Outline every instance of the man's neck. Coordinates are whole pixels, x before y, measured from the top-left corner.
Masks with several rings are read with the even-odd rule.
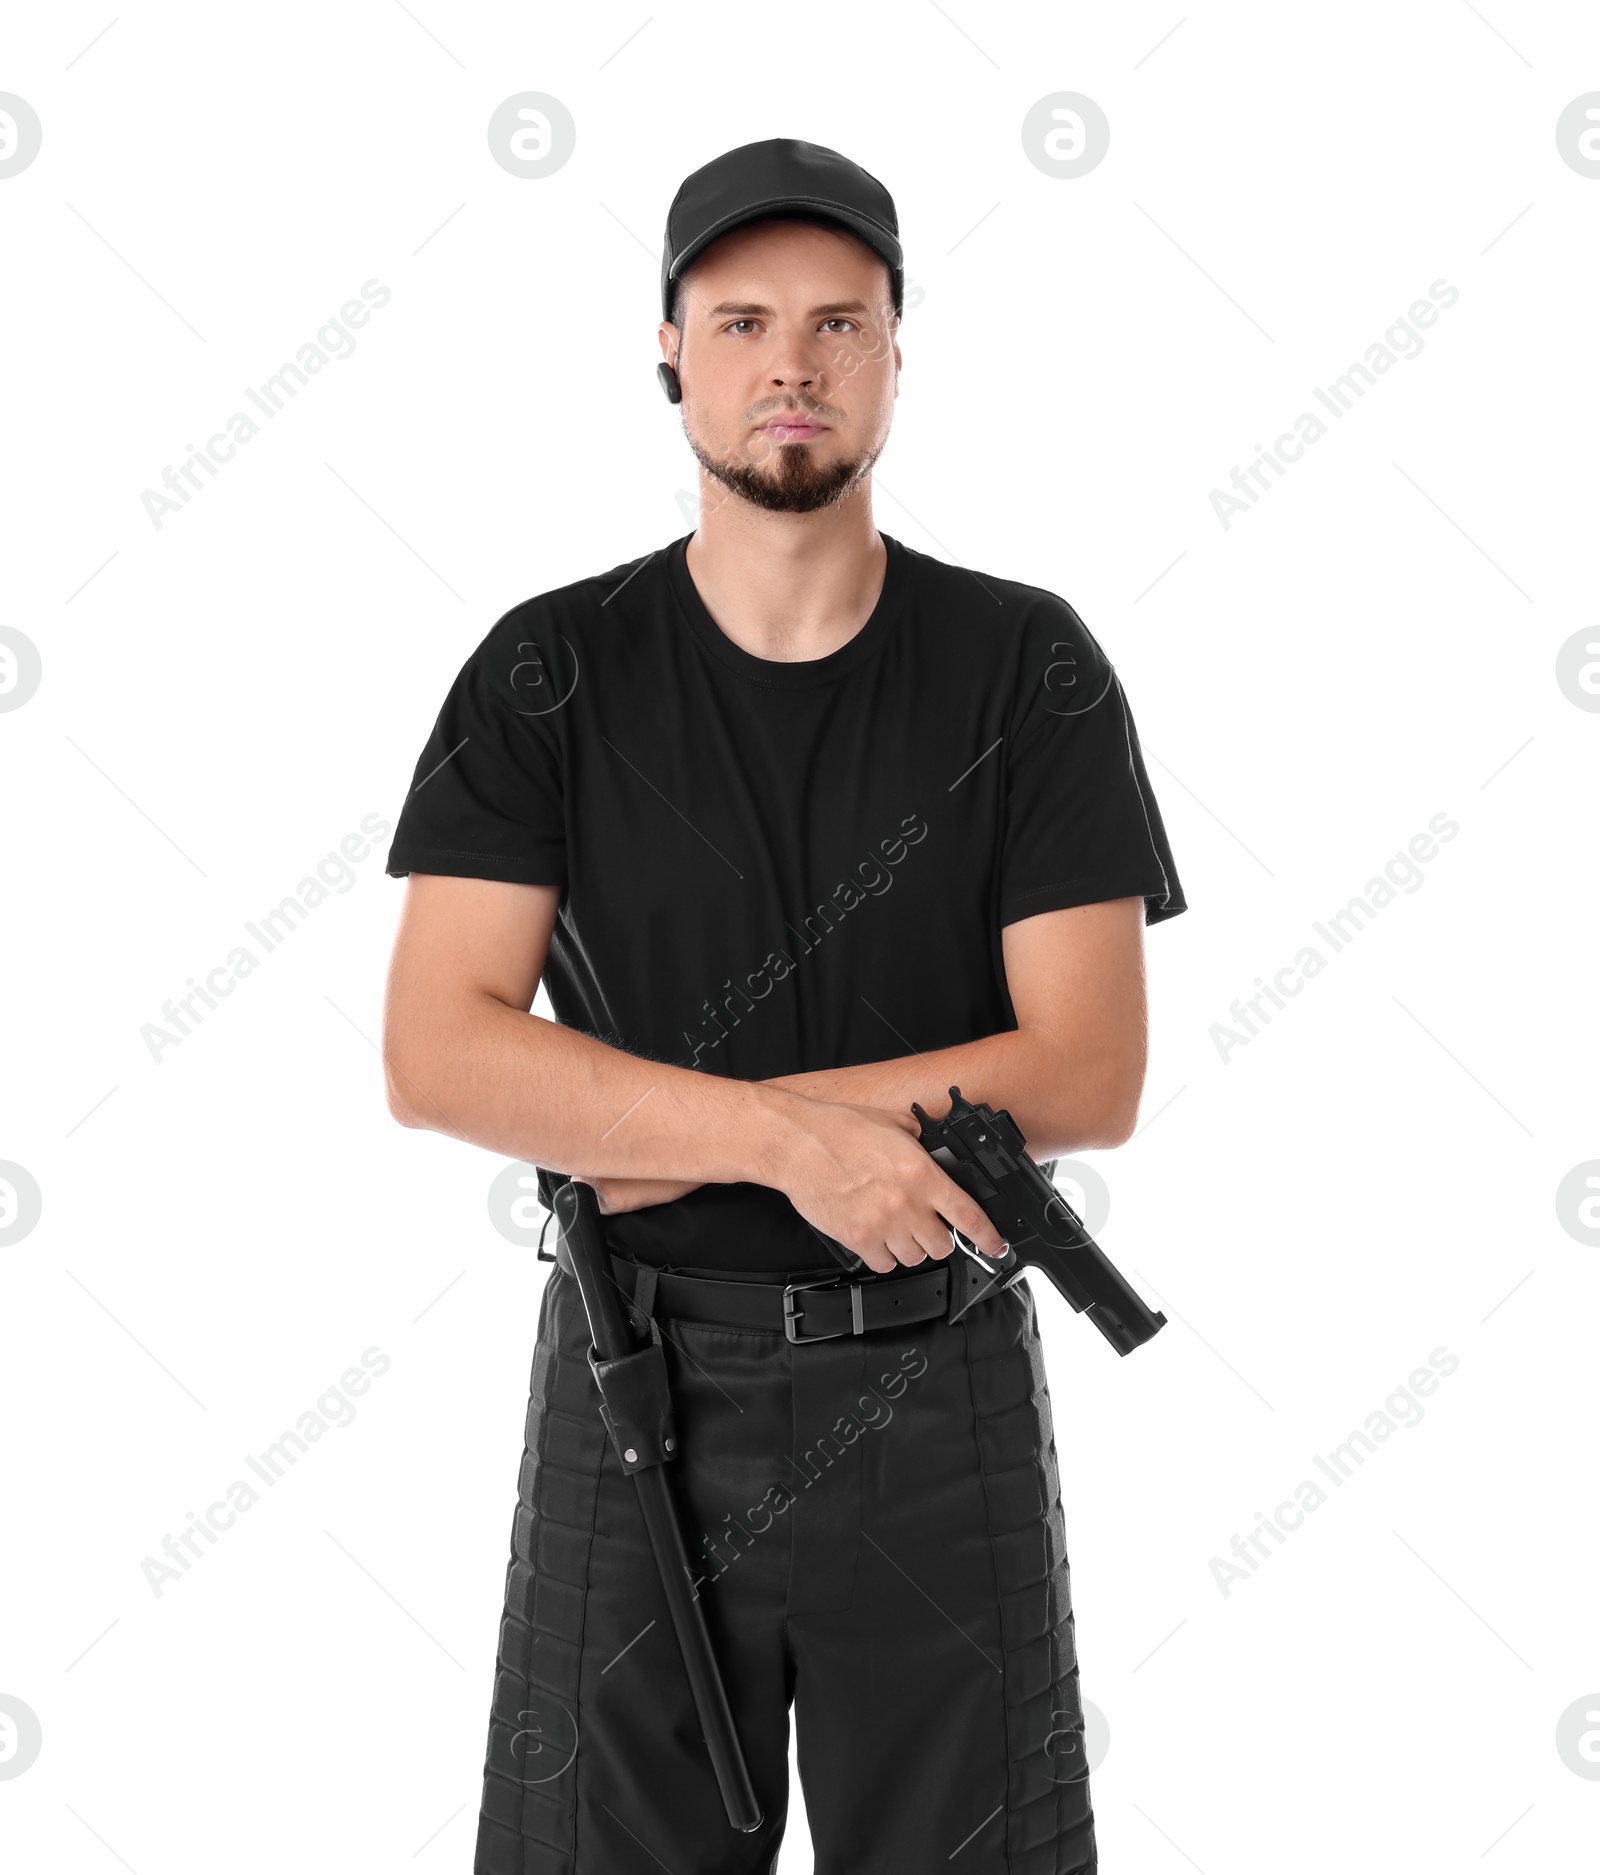
[[[750,655],[780,662],[816,660],[838,650],[858,633],[873,612],[884,580],[888,555],[872,517],[870,478],[864,479],[841,503],[804,515],[763,510],[732,493],[701,471],[701,522],[687,545],[687,566],[707,611],[724,635]]]

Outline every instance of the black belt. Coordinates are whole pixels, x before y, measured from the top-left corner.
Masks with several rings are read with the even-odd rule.
[[[742,1280],[723,1280],[645,1265],[612,1253],[608,1261],[619,1287],[643,1312],[733,1326],[783,1332],[790,1342],[803,1342],[890,1329],[935,1319],[956,1320],[973,1304],[1009,1286],[1022,1272],[1002,1276],[982,1268],[965,1252],[953,1249],[949,1256],[915,1272],[853,1278],[846,1274],[798,1277],[761,1273]],[[556,1260],[569,1276],[575,1275],[564,1239],[558,1234]]]

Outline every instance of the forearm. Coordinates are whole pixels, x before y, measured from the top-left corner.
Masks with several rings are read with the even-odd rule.
[[[748,1180],[782,1188],[783,1166],[799,1141],[800,1096],[775,1086],[720,1077],[641,1058],[484,994],[391,1011],[385,1047],[391,1110],[402,1123],[445,1133],[490,1150],[579,1177],[675,1178],[718,1183]]]
[[[1037,1162],[1082,1149],[1121,1143],[1130,1129],[1123,1113],[1126,1097],[1107,1068],[1085,1058],[1074,1076],[1070,1060],[1064,1071],[1062,1043],[1037,1031],[1015,1030],[928,1052],[866,1064],[775,1077],[761,1084],[816,1099],[864,1105],[905,1113],[914,1099],[935,1119],[949,1112],[949,1087],[957,1085],[966,1100],[1010,1111]]]

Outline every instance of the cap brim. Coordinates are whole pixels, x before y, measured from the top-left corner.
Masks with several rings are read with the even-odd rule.
[[[898,239],[879,224],[854,211],[836,204],[808,197],[787,197],[774,199],[724,217],[701,234],[674,258],[667,276],[668,281],[676,281],[688,265],[713,242],[739,226],[788,211],[802,212],[813,218],[832,221],[860,239],[884,260],[892,271],[903,267],[903,256]]]

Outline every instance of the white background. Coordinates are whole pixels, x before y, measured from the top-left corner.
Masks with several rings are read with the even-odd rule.
[[[1557,1218],[1560,1180],[1600,1153],[1594,1094],[1595,753],[1600,721],[1557,687],[1557,651],[1594,623],[1596,182],[1560,160],[1556,117],[1600,81],[1600,18],[1574,5],[1121,6],[887,5],[835,11],[412,5],[134,8],[61,4],[13,17],[0,84],[38,111],[42,153],[1,187],[6,625],[39,647],[41,688],[0,722],[7,897],[1,1154],[39,1182],[40,1224],[1,1252],[5,1629],[0,1690],[39,1715],[41,1756],[0,1791],[0,1843],[19,1872],[469,1868],[536,1310],[548,1267],[495,1231],[485,1201],[500,1160],[389,1120],[376,1051],[385,963],[402,891],[376,853],[203,1024],[155,1063],[140,1032],[371,813],[393,822],[448,679],[502,610],[684,534],[693,460],[654,379],[659,233],[678,179],[726,147],[781,133],[841,147],[893,190],[914,288],[896,427],[877,480],[879,525],[922,551],[1063,593],[1110,651],[1130,695],[1192,909],[1149,934],[1153,1044],[1141,1132],[1095,1165],[1112,1189],[1103,1245],[1168,1311],[1170,1327],[1123,1362],[1040,1281],[1085,1694],[1110,1729],[1091,1787],[1107,1875],[1380,1869],[1575,1871],[1593,1855],[1600,1790],[1557,1754],[1560,1715],[1600,1691],[1593,1508],[1595,1254]],[[336,1430],[158,1598],[140,1566],[372,1346],[393,1363]],[[139,499],[372,278],[393,296],[337,360],[159,530]],[[1209,498],[1441,278],[1460,298],[1285,477],[1224,529]],[[1223,1061],[1212,1029],[1441,812],[1460,832],[1270,1025]],[[1460,1364],[1402,1430],[1226,1596],[1211,1566],[1440,1347]],[[544,180],[515,179],[489,157],[489,113],[524,89],[559,97],[577,122],[574,157]],[[1093,97],[1112,125],[1106,161],[1077,180],[1041,174],[1020,139],[1028,108],[1062,89]],[[797,1791],[783,1875],[811,1865]]]

